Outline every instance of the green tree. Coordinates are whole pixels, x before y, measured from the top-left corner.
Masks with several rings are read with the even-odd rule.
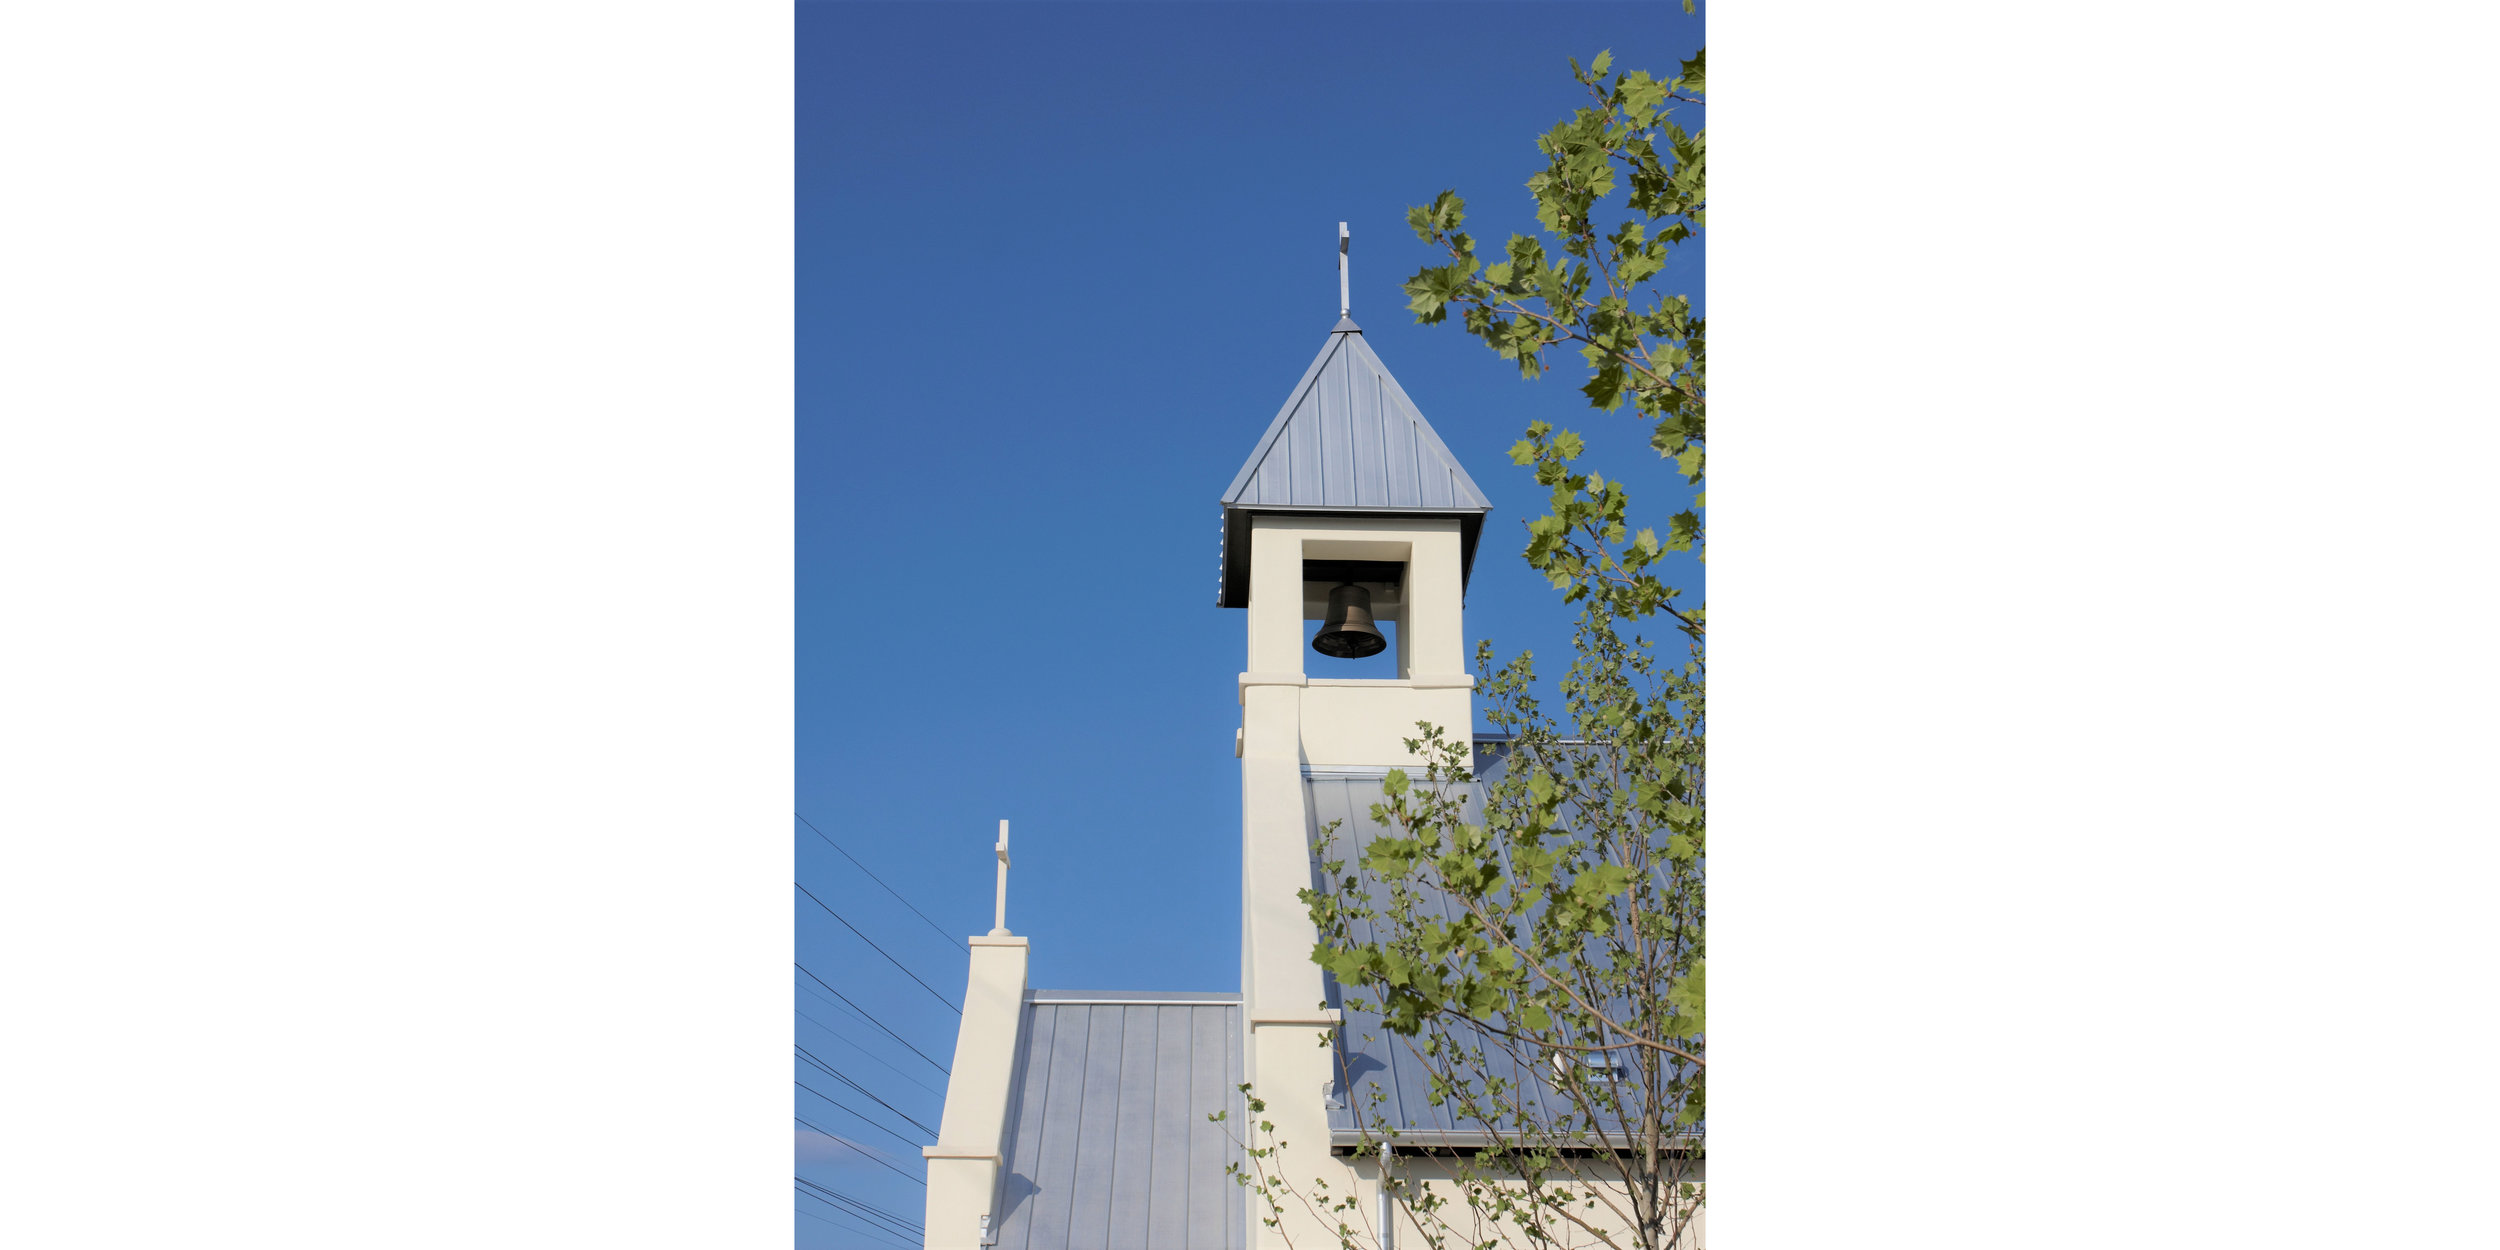
[[[1545,237],[1514,235],[1489,264],[1464,229],[1465,204],[1449,190],[1408,214],[1416,235],[1448,256],[1405,284],[1420,322],[1457,322],[1534,380],[1555,350],[1576,346],[1589,371],[1583,391],[1598,411],[1634,414],[1692,492],[1665,529],[1634,528],[1625,482],[1582,469],[1583,439],[1537,421],[1511,453],[1550,493],[1550,513],[1529,522],[1525,557],[1578,611],[1558,715],[1537,699],[1529,654],[1497,664],[1489,642],[1477,654],[1489,722],[1510,737],[1483,782],[1469,741],[1427,724],[1408,745],[1431,762],[1416,776],[1391,773],[1367,840],[1332,827],[1321,835],[1322,884],[1303,895],[1322,936],[1313,958],[1430,1074],[1433,1099],[1483,1134],[1464,1154],[1405,1164],[1394,1153],[1401,1131],[1375,1097],[1351,1109],[1401,1199],[1402,1218],[1430,1248],[1599,1244],[1647,1250],[1694,1244],[1705,1112],[1704,611],[1657,573],[1668,552],[1703,551],[1705,328],[1687,298],[1655,289],[1671,249],[1694,239],[1704,224],[1704,135],[1670,116],[1705,93],[1700,52],[1669,77],[1611,71],[1610,53],[1571,70],[1591,101],[1536,141],[1546,165],[1527,181]],[[1348,1249],[1379,1243],[1372,1216],[1349,1196],[1297,1188],[1260,1132],[1256,1100],[1243,1173],[1275,1218],[1292,1202],[1325,1217]],[[1675,653],[1663,659],[1641,630],[1654,624]]]

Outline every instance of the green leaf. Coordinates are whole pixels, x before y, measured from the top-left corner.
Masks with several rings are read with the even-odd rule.
[[[1546,515],[1528,517],[1522,556],[1576,616],[1567,672],[1542,686],[1526,654],[1501,662],[1488,642],[1477,647],[1478,710],[1510,739],[1510,767],[1481,774],[1474,746],[1427,727],[1406,745],[1422,761],[1385,777],[1368,834],[1329,830],[1313,838],[1322,870],[1300,896],[1316,929],[1311,958],[1429,1060],[1428,1100],[1463,1115],[1515,1093],[1516,1074],[1472,1071],[1444,1027],[1463,1018],[1574,1031],[1583,1012],[1556,995],[1565,983],[1608,1002],[1627,996],[1644,1032],[1662,1020],[1678,1045],[1696,1045],[1704,1030],[1706,608],[1661,577],[1668,551],[1702,551],[1707,399],[1705,326],[1685,295],[1657,289],[1675,271],[1669,250],[1696,239],[1706,223],[1706,144],[1693,107],[1704,81],[1700,54],[1666,74],[1617,66],[1609,51],[1571,69],[1578,89],[1556,99],[1562,121],[1519,129],[1536,153],[1521,169],[1539,228],[1511,235],[1481,258],[1454,189],[1408,209],[1408,225],[1436,255],[1404,283],[1419,323],[1452,322],[1527,378],[1579,366],[1581,396],[1597,412],[1634,412],[1656,456],[1675,461],[1674,499],[1648,493],[1665,466],[1646,457],[1623,474],[1577,433],[1535,421],[1508,455],[1548,496]],[[1661,1094],[1676,1123],[1699,1123],[1705,1108],[1701,1073],[1680,1067]],[[1537,1157],[1568,1138],[1562,1123],[1542,1125],[1513,1159]],[[1656,652],[1643,622],[1666,625],[1682,651]],[[1477,777],[1471,792],[1438,783]]]
[[[1706,1032],[1705,1015],[1705,961],[1696,961],[1689,973],[1674,980],[1665,998],[1675,1009],[1676,1027],[1680,1036],[1700,1036]]]

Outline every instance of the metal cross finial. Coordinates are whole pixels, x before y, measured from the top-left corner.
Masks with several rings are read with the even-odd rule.
[[[1348,256],[1350,245],[1350,232],[1347,223],[1341,221],[1339,239],[1340,318],[1350,317],[1350,293],[1348,271]]]
[[[997,863],[995,925],[989,936],[996,937],[1011,936],[1005,925],[1004,917],[1007,885],[1007,875],[1010,864],[1008,844],[1009,822],[1001,818],[995,852]]]

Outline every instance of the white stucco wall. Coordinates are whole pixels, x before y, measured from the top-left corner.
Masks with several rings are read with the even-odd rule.
[[[1318,936],[1298,893],[1310,885],[1302,767],[1412,765],[1420,762],[1403,744],[1423,719],[1461,736],[1472,730],[1471,680],[1465,669],[1459,521],[1350,517],[1253,517],[1245,670],[1241,677],[1244,866],[1244,977],[1249,1074],[1283,1145],[1279,1158],[1299,1186],[1323,1177],[1336,1193],[1358,1184],[1354,1160],[1330,1154],[1322,1093],[1331,1081],[1331,1052],[1323,1043],[1337,1019],[1323,1007],[1324,981],[1309,956]],[[1401,593],[1382,613],[1398,623],[1400,672],[1394,680],[1333,679],[1305,642],[1303,622],[1319,618],[1325,591],[1303,581],[1303,560],[1386,560],[1407,565]],[[1290,1213],[1285,1229],[1267,1228],[1254,1202],[1252,1239],[1260,1247],[1333,1245],[1328,1229],[1302,1212]]]
[[[937,1143],[925,1149],[927,1191],[923,1221],[926,1250],[981,1250],[983,1228],[979,1220],[990,1211],[997,1183],[1018,1032],[1027,985],[1028,941],[1022,937],[1000,935],[968,938],[971,949],[966,990]]]

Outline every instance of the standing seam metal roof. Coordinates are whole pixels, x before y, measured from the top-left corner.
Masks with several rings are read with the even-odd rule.
[[[1408,1052],[1406,1043],[1383,1028],[1377,1013],[1347,1008],[1335,976],[1324,976],[1329,1003],[1345,1011],[1345,1024],[1337,1036],[1338,1084],[1327,1115],[1333,1133],[1352,1132],[1360,1120],[1383,1116],[1404,1133],[1450,1132],[1471,1127],[1457,1121],[1447,1103],[1436,1103],[1429,1088],[1433,1070]],[[1391,832],[1370,818],[1370,808],[1384,797],[1380,779],[1305,774],[1306,820],[1314,838],[1331,822],[1339,822],[1324,853],[1331,858],[1354,859],[1371,839]],[[1457,919],[1459,908],[1436,890],[1420,890],[1419,905],[1446,921]],[[1483,819],[1483,784],[1470,781],[1463,818],[1476,823]],[[1314,887],[1321,885],[1321,852],[1315,848],[1311,866]],[[1372,937],[1369,924],[1358,924],[1358,939]]]
[[[1221,499],[1225,520],[1219,604],[1230,607],[1247,605],[1247,517],[1253,513],[1369,513],[1389,515],[1449,515],[1461,518],[1464,560],[1469,567],[1482,519],[1492,506],[1366,342],[1351,318],[1340,320]]]
[[[1409,1051],[1410,1040],[1389,1033],[1377,1012],[1346,1007],[1340,985],[1331,973],[1323,977],[1330,1004],[1344,1010],[1344,1026],[1337,1035],[1337,1082],[1327,1114],[1333,1136],[1345,1137],[1383,1118],[1412,1144],[1433,1144],[1439,1135],[1471,1136],[1484,1130],[1483,1124],[1460,1120],[1446,1101],[1436,1103],[1431,1094],[1432,1066]],[[1310,862],[1314,887],[1323,885],[1322,858],[1354,861],[1371,839],[1392,832],[1371,818],[1370,809],[1384,796],[1380,779],[1340,771],[1305,769],[1304,785],[1307,827],[1315,841],[1331,822],[1338,822],[1324,850],[1315,846]],[[1482,824],[1486,792],[1508,766],[1508,754],[1499,750],[1479,755],[1477,778],[1466,783],[1462,820]],[[1479,1062],[1516,1082],[1518,1097],[1562,1107],[1563,1096],[1549,1092],[1543,1075],[1516,1066],[1500,1055],[1485,1055]],[[1434,918],[1454,922],[1464,915],[1463,907],[1435,888],[1418,888],[1414,906]],[[1356,921],[1354,940],[1369,941],[1376,935],[1369,921]],[[1375,883],[1371,892],[1374,905],[1387,905],[1387,893]]]
[[[1234,996],[1106,994],[1087,1002],[1067,993],[1029,993],[1019,1040],[998,1203],[997,1250],[1244,1250],[1247,1220],[1244,1192],[1225,1169],[1242,1156],[1225,1131],[1241,1124],[1240,1006]],[[1210,1123],[1206,1116],[1221,1109],[1232,1112],[1225,1123]]]

